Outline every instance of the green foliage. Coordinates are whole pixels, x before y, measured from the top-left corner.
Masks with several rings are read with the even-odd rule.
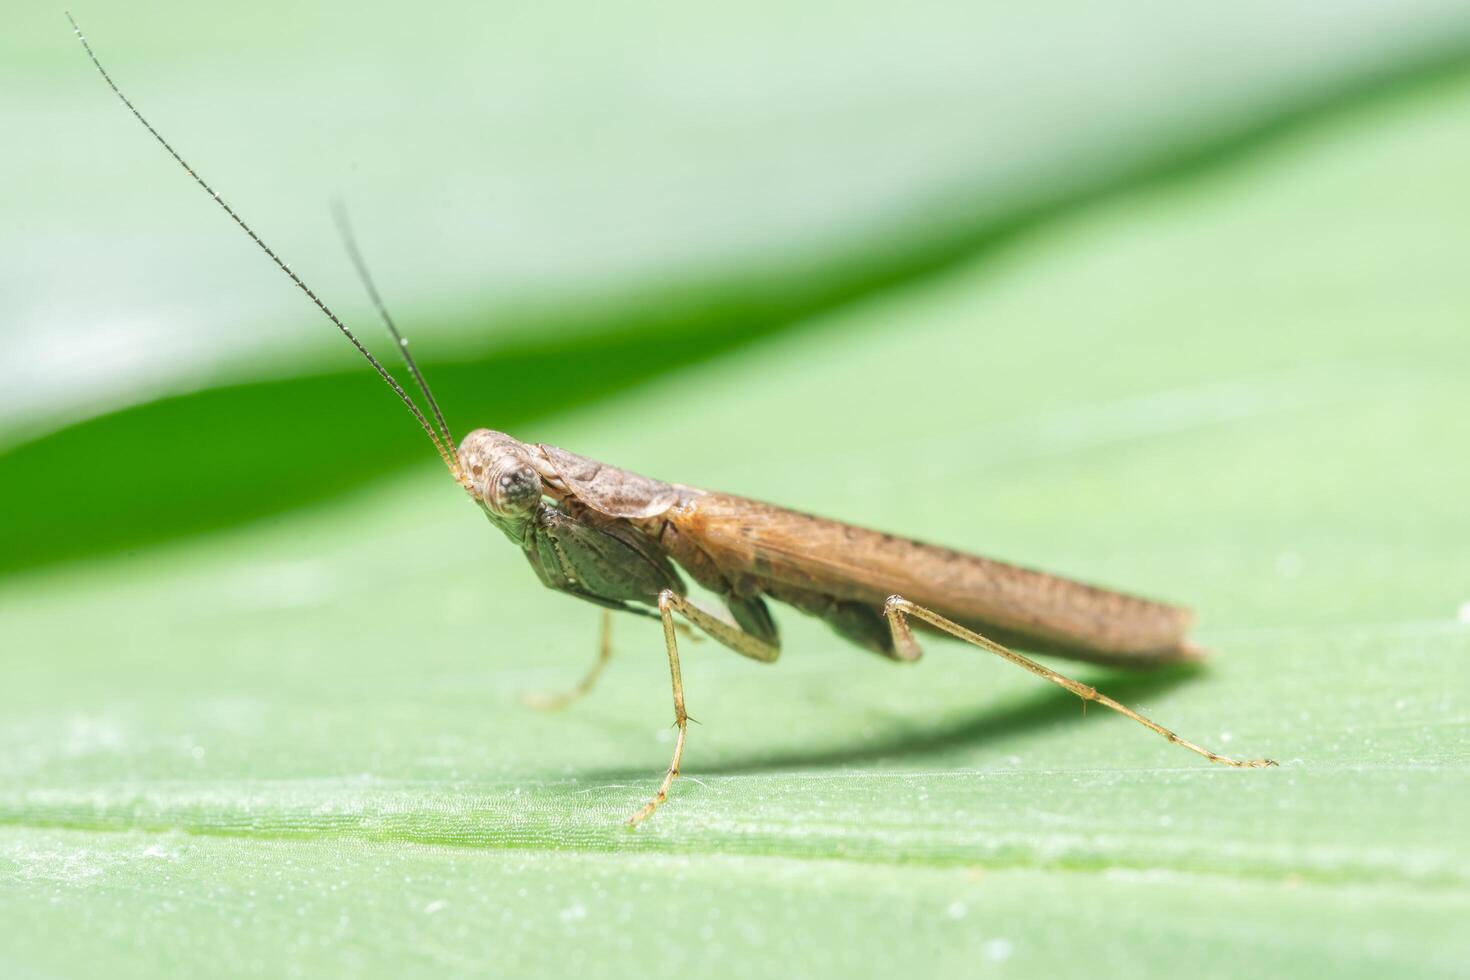
[[[1470,967],[1470,841],[1455,822],[1468,804],[1466,425],[1470,231],[1470,83],[1457,79],[1296,134],[1228,168],[1103,201],[943,271],[810,315],[795,329],[738,345],[731,334],[657,366],[683,369],[635,387],[586,374],[589,390],[545,391],[548,412],[481,417],[462,410],[471,375],[448,380],[458,425],[492,424],[661,477],[728,490],[1195,605],[1215,659],[1204,669],[1132,676],[1079,667],[1076,674],[1208,746],[1282,760],[1277,771],[1221,770],[970,648],[935,640],[917,667],[889,665],[782,611],[784,660],[766,668],[708,644],[685,644],[685,681],[696,724],[672,802],[638,831],[620,823],[653,789],[671,748],[666,670],[654,625],[619,621],[617,658],[597,692],[562,715],[529,712],[519,695],[568,685],[591,662],[596,612],[546,592],[421,450],[418,467],[389,479],[369,461],[294,510],[288,488],[262,508],[211,522],[210,469],[184,494],[128,497],[128,479],[79,447],[191,459],[205,431],[169,431],[169,409],[151,405],[24,448],[6,461],[39,522],[117,499],[150,522],[176,510],[197,534],[161,547],[119,551],[164,535],[116,533],[93,559],[11,575],[0,592],[0,946],[14,976],[310,975],[849,976],[1021,974],[1455,976]],[[271,402],[267,390],[212,390],[173,407],[229,415]],[[301,400],[330,404],[347,382],[327,375],[293,381]],[[386,403],[352,437],[367,455],[380,427],[403,426]],[[38,473],[86,492],[47,500]]]

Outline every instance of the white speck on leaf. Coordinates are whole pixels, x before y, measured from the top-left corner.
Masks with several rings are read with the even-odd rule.
[[[427,904],[424,908],[424,913],[428,915],[432,915],[446,908],[448,904],[447,900],[441,899],[437,899]]]
[[[1009,959],[1013,952],[1013,944],[1007,938],[996,938],[987,941],[984,945],[984,953],[987,959],[994,962],[999,962]]]
[[[958,920],[962,918],[967,914],[968,908],[966,904],[962,901],[956,900],[947,906],[946,913],[950,919]]]

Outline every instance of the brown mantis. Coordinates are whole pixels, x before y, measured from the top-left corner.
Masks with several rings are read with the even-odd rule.
[[[1013,647],[1108,665],[1144,667],[1198,659],[1203,653],[1185,637],[1193,616],[1188,610],[1071,581],[1060,577],[795,512],[748,499],[655,480],[547,445],[525,443],[503,433],[477,428],[456,445],[440,408],[381,299],[344,222],[343,233],[352,259],[427,408],[427,413],[320,298],[182,158],[112,81],[73,19],[73,28],[95,68],[136,119],[362,355],[415,417],[451,474],[494,525],[522,550],[543,585],[604,607],[604,641],[597,663],[574,693],[584,693],[606,661],[608,611],[629,612],[660,619],[669,666],[677,732],[672,758],[656,794],[628,820],[636,825],[665,801],[681,766],[688,724],[680,666],[676,616],[740,655],[769,664],[780,655],[779,635],[765,600],[773,599],[826,622],[843,638],[895,661],[912,662],[920,658],[912,621],[990,652],[1087,700],[1104,705],[1213,762],[1242,768],[1275,765],[1269,759],[1235,760],[1209,751],[1093,689],[1014,651]],[[684,575],[722,599],[725,609],[717,612],[688,597]]]

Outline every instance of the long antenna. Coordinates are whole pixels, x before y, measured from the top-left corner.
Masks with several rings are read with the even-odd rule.
[[[428,436],[446,466],[457,481],[463,481],[452,441],[447,446],[411,397],[356,336],[295,272],[277,255],[215,190],[193,170],[172,146],[148,121],[120,89],[102,65],[72,15],[66,11],[66,16],[90,60],[106,83],[136,119],[185,171],[224,211],[292,282],[339,330],[408,408]]]
[[[345,206],[339,198],[332,201],[332,211],[342,242],[369,297],[396,344],[404,362],[426,400],[447,446],[454,447],[455,443],[446,421],[432,392],[409,350],[409,342],[398,329],[377,289],[373,278],[359,247]]]

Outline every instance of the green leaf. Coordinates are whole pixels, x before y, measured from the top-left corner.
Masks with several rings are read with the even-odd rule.
[[[1354,0],[1335,4],[1250,0],[1200,14],[1166,0],[1081,4],[846,4],[839,10],[778,3],[676,7],[661,3],[492,5],[463,2],[401,9],[269,1],[227,10],[181,3],[75,10],[105,62],[149,118],[300,273],[355,322],[371,323],[326,214],[330,196],[346,197],[388,298],[425,349],[462,360],[547,339],[614,334],[630,321],[671,316],[694,328],[732,289],[792,319],[863,272],[892,276],[924,269],[1034,211],[1243,140],[1286,118],[1465,57],[1470,29],[1463,5],[1443,0]],[[0,287],[7,329],[0,336],[0,446],[107,410],[228,383],[310,377],[344,369],[351,356],[313,312],[147,138],[92,72],[57,8],[21,9],[0,41],[0,90],[12,131],[0,182]]]
[[[584,274],[586,261],[570,251],[562,255],[573,279],[500,315],[478,297],[467,309],[444,300],[416,303],[412,329],[430,328],[420,354],[451,419],[487,419],[509,429],[589,404],[657,376],[706,360],[999,250],[1108,194],[1226,164],[1304,120],[1324,118],[1455,70],[1465,59],[1456,27],[1432,30],[1423,16],[1389,30],[1402,11],[1365,4],[1350,27],[1312,51],[1324,64],[1308,72],[1291,51],[1270,45],[1247,67],[1234,64],[1235,50],[1217,30],[1177,24],[1173,48],[1202,44],[1201,67],[1212,57],[1232,58],[1230,69],[1159,89],[1133,73],[1109,76],[1107,84],[1145,85],[1148,90],[1095,112],[1101,129],[1076,128],[1070,113],[1047,110],[1027,117],[1028,137],[990,147],[961,186],[902,181],[893,191],[905,199],[856,232],[875,202],[850,202],[824,215],[820,236],[795,241],[772,232],[760,257],[724,255],[719,267],[684,268],[689,253],[680,241],[656,272],[629,274],[610,292]],[[228,330],[189,300],[196,262],[218,270],[220,257],[169,233],[182,254],[162,261],[183,276],[164,287],[191,321],[186,342],[168,329],[146,344],[107,318],[74,312],[73,321],[11,331],[0,342],[19,344],[6,360],[27,366],[0,395],[57,427],[80,409],[66,399],[110,405],[117,384],[142,384],[129,398],[180,386],[176,374],[207,364],[210,383],[200,390],[106,413],[25,442],[24,427],[0,435],[0,481],[20,499],[40,501],[0,550],[0,574],[148,545],[265,518],[419,463],[425,454],[420,432],[324,322],[306,323],[282,310],[263,333],[244,306],[230,305]],[[915,124],[950,105],[947,94],[888,109],[879,129]],[[98,472],[122,473],[100,507],[88,482],[55,479],[80,458]],[[156,251],[120,249],[107,260],[143,263],[123,278],[155,288]],[[254,263],[262,286],[250,295],[302,306],[267,263]],[[13,304],[24,309],[23,289],[36,289],[55,300],[74,291],[20,269]],[[1126,45],[1071,67],[1102,72],[1116,59],[1161,58],[1158,44],[1130,55]],[[419,248],[390,267],[398,276],[438,257]],[[1056,45],[1042,23],[1017,24],[1029,45]],[[193,218],[208,210],[184,181],[171,181]],[[106,236],[108,207],[88,219],[91,239]],[[1083,101],[1102,90],[1078,77],[1066,82]],[[735,247],[707,228],[695,236],[717,249]],[[720,227],[739,230],[749,211],[742,205]],[[998,124],[974,107],[965,108],[984,131]],[[77,329],[105,335],[103,346],[67,333]],[[1372,43],[1374,58],[1359,64],[1356,45]],[[1261,25],[1248,17],[1230,28],[1249,33]],[[71,263],[49,263],[48,271],[71,277]],[[137,301],[116,295],[105,300],[135,310]],[[22,220],[8,227],[19,237],[32,233]],[[322,355],[302,356],[301,345],[319,344]],[[1267,84],[1289,61],[1291,77]],[[218,285],[207,286],[208,302],[218,305]],[[67,131],[93,132],[90,119]],[[1225,76],[1237,83],[1216,91]]]
[[[1106,201],[956,268],[515,433],[671,479],[733,491],[1193,605],[1216,658],[1204,669],[1132,676],[1079,667],[1076,674],[1187,736],[1234,754],[1276,756],[1279,770],[1222,770],[971,648],[935,640],[918,666],[890,665],[781,610],[786,654],[769,668],[707,644],[684,644],[684,679],[696,725],[672,801],[638,831],[619,822],[652,792],[671,751],[667,672],[655,624],[618,621],[618,656],[597,692],[562,715],[529,712],[519,695],[568,685],[591,661],[597,612],[541,590],[524,564],[430,464],[350,496],[164,547],[9,577],[0,592],[0,953],[18,976],[331,975],[754,975],[1035,974],[1426,976],[1462,976],[1470,959],[1470,841],[1455,823],[1468,804],[1466,426],[1470,239],[1470,80],[1461,77],[1294,136],[1231,168]],[[127,475],[74,459],[57,476],[89,487],[100,508]]]

